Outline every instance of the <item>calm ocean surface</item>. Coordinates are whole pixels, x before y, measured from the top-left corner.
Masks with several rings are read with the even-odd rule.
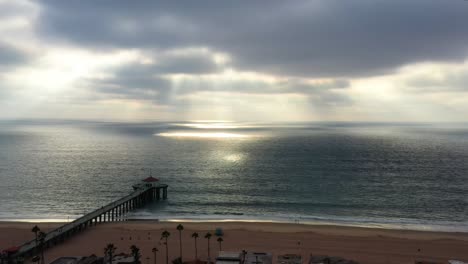
[[[153,204],[131,214],[131,218],[183,219],[227,219],[293,221],[400,228],[468,231],[468,124],[402,124],[334,123],[275,124],[178,122],[170,123],[119,123],[35,121],[0,121],[0,220],[70,220],[132,191],[131,185],[148,176],[150,168],[153,175],[169,185],[169,200]]]

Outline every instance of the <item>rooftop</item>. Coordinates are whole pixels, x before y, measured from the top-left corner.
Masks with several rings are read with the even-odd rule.
[[[301,264],[302,262],[302,257],[301,255],[291,254],[285,254],[283,255],[279,255],[277,258],[277,263],[280,264]]]
[[[145,179],[141,181],[149,183],[155,182],[157,182],[160,180],[151,176],[150,176]]]

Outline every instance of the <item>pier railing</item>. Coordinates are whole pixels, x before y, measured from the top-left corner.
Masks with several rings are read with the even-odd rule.
[[[34,239],[22,245],[19,249],[13,256],[13,258],[24,257],[29,257],[39,252],[39,247],[43,247],[48,248],[64,241],[75,234],[80,232],[91,226],[106,222],[123,221],[125,220],[125,215],[130,211],[142,207],[153,200],[167,199],[167,191],[168,185],[162,184],[156,185],[143,185],[130,194],[99,208],[47,233],[43,241],[39,242]]]

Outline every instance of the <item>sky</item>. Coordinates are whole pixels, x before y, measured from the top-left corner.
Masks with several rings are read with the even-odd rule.
[[[468,120],[468,0],[344,0],[198,1],[50,0],[38,1],[16,0],[0,0],[0,119],[77,119],[134,121],[145,120],[187,120],[294,121],[458,122]]]

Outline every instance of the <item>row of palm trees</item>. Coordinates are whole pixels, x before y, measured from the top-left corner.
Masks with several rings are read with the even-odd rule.
[[[165,230],[161,233],[161,239],[165,247],[165,256],[166,264],[169,264],[169,251],[168,240],[171,235],[169,231]],[[182,245],[182,232],[184,229],[183,225],[179,224],[177,227],[179,234],[179,258],[172,263],[182,263],[183,250]],[[113,259],[116,248],[113,244],[109,244],[104,248],[104,252],[107,259],[109,259],[109,264],[112,264],[112,259]],[[130,247],[135,264],[140,264],[141,255],[138,248],[134,245]],[[195,232],[190,236],[194,239],[195,253],[195,259],[198,260],[198,255],[197,240],[199,237],[199,233]],[[205,234],[204,238],[207,239],[207,248],[208,258],[210,258],[210,240],[213,235],[209,232]],[[159,252],[159,248],[153,247],[152,251],[154,259],[154,264],[157,264],[157,252]],[[224,238],[220,237],[216,240],[219,244],[219,250],[222,251],[222,244]]]
[[[109,264],[112,264],[114,254],[117,248],[113,245],[115,244],[109,243],[104,249],[104,253],[106,257],[109,261]],[[140,261],[141,256],[140,249],[134,245],[130,246],[131,254],[134,260],[134,264],[138,264],[142,263]]]
[[[40,230],[40,229],[37,225],[32,228],[32,230],[35,234],[35,240],[36,246],[39,245],[41,256],[39,260],[38,256],[36,262],[40,260],[40,264],[44,264],[44,258],[45,240],[46,234]],[[170,232],[164,230],[161,235],[161,240],[164,240],[165,250],[166,264],[169,264],[169,258],[168,239],[170,236]],[[109,264],[112,264],[112,260],[115,252],[117,248],[113,244],[109,243],[104,249],[105,256],[109,259]],[[184,228],[182,224],[179,224],[176,229],[178,230],[179,234],[179,257],[178,262],[182,263],[183,250],[182,245],[182,232]],[[132,255],[134,258],[135,264],[139,264],[141,256],[139,248],[134,245],[130,247]],[[194,239],[195,253],[195,259],[198,260],[198,256],[197,239],[199,238],[199,234],[195,232],[190,236]],[[210,260],[210,240],[212,236],[211,232],[207,232],[204,237],[207,241],[207,249],[208,257]],[[222,251],[222,246],[223,238],[218,236],[217,242],[219,243],[219,250]],[[156,264],[156,258],[158,250],[156,247],[152,249],[154,256],[154,264]]]
[[[182,236],[182,232],[184,228],[182,224],[180,224],[175,228],[178,230],[179,234],[179,260],[181,264],[182,262],[183,257]],[[168,239],[171,233],[166,230],[164,230],[161,235],[161,240],[164,240],[165,249],[166,253],[166,264],[169,264],[168,247]],[[199,234],[197,232],[193,232],[191,236],[194,240],[195,252],[195,259],[198,260],[198,256],[197,239],[199,238]],[[210,258],[210,240],[212,236],[211,232],[207,232],[204,237],[207,241],[207,248],[208,258]],[[219,249],[221,252],[222,248],[222,242],[224,241],[222,237],[218,237],[217,241],[219,244]],[[153,248],[153,252],[157,251],[157,248]]]

